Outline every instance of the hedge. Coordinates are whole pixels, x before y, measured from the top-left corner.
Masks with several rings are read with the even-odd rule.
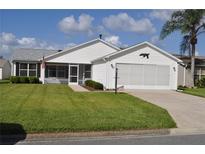
[[[100,83],[92,80],[86,80],[85,83],[86,86],[93,88],[97,90],[103,90],[103,84]]]
[[[20,77],[16,76],[11,76],[10,78],[10,82],[13,83],[20,83]]]
[[[29,83],[40,83],[39,78],[35,77],[29,77]]]
[[[31,77],[17,76],[11,76],[10,78],[10,82],[13,83],[40,83],[39,79],[36,77]]]
[[[188,87],[180,85],[179,85],[177,89],[180,90],[184,90],[188,88]]]
[[[205,88],[205,78],[201,78],[203,79],[197,81],[196,86],[199,88]]]

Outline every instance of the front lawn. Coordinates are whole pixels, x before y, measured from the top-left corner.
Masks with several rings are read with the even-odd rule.
[[[10,80],[0,80],[0,84],[5,84],[10,83]]]
[[[47,132],[90,131],[113,130],[138,129],[144,129],[165,128],[176,127],[175,123],[169,115],[166,110],[124,93],[116,95],[110,92],[74,92],[66,85],[62,85],[52,84],[48,85],[32,84],[0,84],[0,123],[14,123],[22,125],[27,133],[38,132]]]
[[[205,88],[198,88],[194,89],[190,88],[186,88],[183,92],[189,94],[195,95],[196,96],[205,97]]]

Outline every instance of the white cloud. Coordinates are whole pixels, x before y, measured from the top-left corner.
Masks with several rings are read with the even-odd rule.
[[[0,45],[1,43],[0,50],[0,56],[2,56],[2,55],[8,58],[11,54],[15,48],[28,48],[45,49],[62,49],[66,47],[70,47],[75,45],[74,43],[62,44],[64,45],[60,44],[49,43],[46,41],[37,39],[33,37],[27,37],[17,38],[14,34],[10,33],[7,33],[4,32],[0,33]]]
[[[119,47],[122,47],[125,48],[129,46],[127,44],[123,44],[120,40],[120,37],[116,35],[108,35],[110,36],[106,36],[104,39],[105,41],[110,43]]]
[[[23,38],[17,40],[20,46],[29,47],[35,47],[40,45],[41,44],[40,41],[38,45],[37,43],[37,40],[34,38],[27,37],[23,37]]]
[[[3,32],[0,34],[0,43],[4,45],[15,45],[17,42],[15,35],[11,33],[7,33]]]
[[[177,10],[167,9],[166,10],[158,9],[156,10],[154,10],[150,13],[150,17],[154,19],[157,19],[162,21],[166,21],[170,19],[173,12]]]
[[[114,30],[120,30],[124,31],[133,32],[144,34],[150,34],[155,32],[157,30],[154,27],[154,26],[151,21],[147,18],[143,18],[138,20],[136,20],[132,17],[130,16],[126,13],[120,13],[116,15],[111,15],[103,19],[103,23],[105,27]]]
[[[82,14],[77,18],[79,19],[75,19],[73,15],[63,18],[58,24],[61,31],[67,34],[68,34],[76,32],[82,32],[90,34],[92,33],[92,22],[94,19],[93,17],[87,14]]]
[[[110,43],[118,46],[122,45],[122,42],[121,44],[119,36],[112,35],[112,36],[105,37],[105,41],[106,41]]]

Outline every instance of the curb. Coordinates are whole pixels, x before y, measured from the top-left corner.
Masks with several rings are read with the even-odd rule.
[[[154,129],[152,130],[135,130],[111,131],[90,132],[76,132],[58,133],[46,133],[28,134],[25,136],[24,137],[25,141],[32,140],[46,139],[59,138],[64,138],[81,137],[104,137],[119,136],[128,135],[143,136],[147,136],[164,135],[169,135],[170,133],[170,129]],[[22,138],[23,140],[23,136],[21,135],[1,135],[0,138],[9,139]]]

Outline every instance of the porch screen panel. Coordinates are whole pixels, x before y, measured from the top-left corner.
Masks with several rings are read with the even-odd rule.
[[[91,65],[85,65],[85,78],[91,78]]]
[[[83,72],[84,68],[82,67],[84,67],[81,63],[79,66],[79,84],[83,84]]]
[[[56,77],[56,66],[48,66],[48,77]]]

